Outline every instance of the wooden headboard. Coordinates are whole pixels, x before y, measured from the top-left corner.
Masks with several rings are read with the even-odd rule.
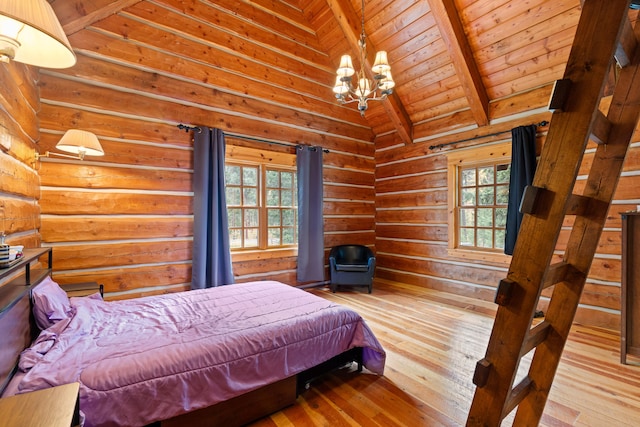
[[[31,290],[45,278],[51,274],[52,268],[52,252],[51,248],[24,249],[23,257],[9,267],[0,270],[0,279],[10,280],[0,286],[0,395],[2,394],[16,371],[20,353],[31,344],[39,332],[32,313]],[[43,255],[48,255],[48,265],[43,268],[31,269],[31,263],[36,262],[39,268],[43,266],[38,262]],[[21,272],[18,276],[12,279],[16,275]]]
[[[13,286],[10,284],[0,287],[0,396],[16,371],[20,353],[31,344],[38,332],[32,313],[30,297],[30,291],[34,285],[28,286]]]

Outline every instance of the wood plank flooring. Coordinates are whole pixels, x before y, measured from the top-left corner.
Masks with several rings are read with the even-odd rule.
[[[359,374],[352,369],[346,368],[315,382],[298,399],[297,404],[254,423],[254,427],[281,426],[464,426],[475,388],[471,381],[477,360],[483,357],[493,323],[494,304],[399,283],[377,280],[372,295],[363,288],[340,290],[334,294],[327,289],[313,289],[312,293],[352,308],[362,315],[388,353],[383,377],[365,371]],[[630,360],[631,365],[620,365],[619,332],[574,325],[565,349],[541,422],[541,426],[640,426],[640,360]],[[502,424],[512,425],[511,417]],[[522,366],[521,371],[526,372],[527,366]]]

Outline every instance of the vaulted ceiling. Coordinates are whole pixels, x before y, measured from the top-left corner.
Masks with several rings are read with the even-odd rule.
[[[366,0],[365,7],[368,61],[372,63],[376,50],[387,50],[396,85],[395,92],[385,101],[371,103],[363,119],[353,105],[339,106],[331,90],[340,56],[348,52],[356,59],[361,25],[361,0],[49,0],[76,50],[92,50],[83,34],[116,34],[124,40],[134,40],[141,46],[176,52],[178,56],[165,59],[179,63],[181,54],[196,57],[221,71],[220,75],[201,76],[221,90],[293,109],[318,120],[345,121],[371,128],[374,136],[393,134],[400,142],[411,143],[453,129],[479,128],[504,117],[533,109],[547,101],[552,82],[562,76],[580,13],[580,0]],[[127,52],[114,42],[112,54],[134,62]],[[134,27],[138,23],[145,29],[145,37]]]

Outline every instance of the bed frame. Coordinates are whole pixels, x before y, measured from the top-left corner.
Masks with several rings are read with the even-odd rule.
[[[149,427],[185,426],[209,426],[213,425],[240,426],[263,417],[295,403],[298,395],[308,388],[311,381],[332,370],[353,362],[358,363],[358,370],[362,371],[362,348],[354,348],[304,372],[217,404],[166,420],[154,423]],[[31,344],[39,332],[32,313],[31,291],[43,278],[39,278],[30,285],[15,285],[10,282],[0,287],[0,395],[2,393],[17,370],[17,366],[20,353]]]

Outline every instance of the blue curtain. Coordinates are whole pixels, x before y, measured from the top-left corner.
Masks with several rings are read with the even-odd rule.
[[[536,168],[536,151],[535,147],[536,137],[536,125],[529,125],[527,126],[522,126],[512,129],[512,154],[506,226],[505,248],[504,252],[509,255],[513,254],[514,249],[518,233],[522,220],[523,215],[519,209],[525,186],[532,184]]]
[[[191,289],[201,289],[234,283],[230,251],[224,177],[225,165],[225,141],[224,134],[221,130],[202,127],[199,132],[196,128],[194,135],[194,226],[192,276]]]
[[[298,214],[298,257],[297,278],[298,282],[324,281],[324,243],[323,220],[323,180],[322,161],[323,151],[321,147],[312,147],[298,146],[297,151]]]

